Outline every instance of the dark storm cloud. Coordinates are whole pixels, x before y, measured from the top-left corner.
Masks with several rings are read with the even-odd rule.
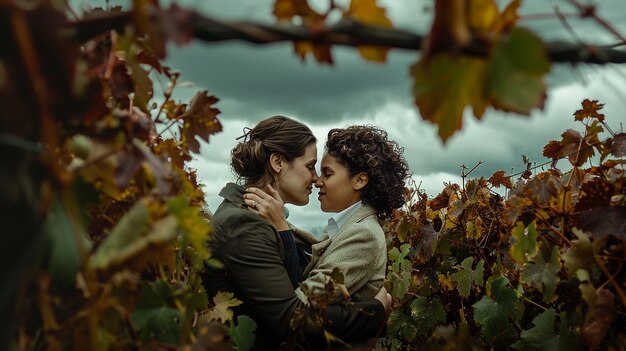
[[[416,53],[398,51],[391,54],[387,63],[377,64],[366,62],[358,57],[354,49],[334,48],[335,66],[321,66],[314,62],[302,62],[294,55],[290,44],[281,44],[262,47],[237,43],[217,44],[198,44],[176,49],[167,63],[181,71],[183,80],[190,80],[200,87],[205,87],[222,100],[220,106],[225,116],[230,115],[257,120],[263,116],[279,113],[296,116],[304,120],[321,122],[353,118],[364,114],[389,100],[397,99],[410,100],[409,66],[416,60]]]

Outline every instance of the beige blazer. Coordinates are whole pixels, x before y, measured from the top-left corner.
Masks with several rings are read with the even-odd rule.
[[[362,301],[374,297],[383,285],[387,262],[387,249],[384,233],[378,222],[375,210],[369,206],[364,205],[351,216],[335,235],[331,239],[327,234],[323,234],[319,241],[312,245],[312,258],[304,273],[305,280],[303,282],[310,291],[323,288],[334,268],[339,267],[344,275],[344,285],[350,294],[353,301]],[[295,235],[300,236],[300,240],[310,241],[310,237],[304,238],[310,234],[296,229]]]

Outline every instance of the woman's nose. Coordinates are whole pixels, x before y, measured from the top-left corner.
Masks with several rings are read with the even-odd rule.
[[[315,186],[318,188],[321,188],[323,184],[323,182],[322,182],[320,177],[318,177],[315,182]]]

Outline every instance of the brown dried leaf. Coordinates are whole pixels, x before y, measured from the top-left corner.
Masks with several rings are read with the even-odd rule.
[[[580,213],[579,227],[597,240],[612,235],[621,240],[626,240],[626,206],[605,206],[603,207],[596,207],[586,212]]]
[[[614,301],[615,299],[614,294],[607,289],[608,288],[598,289],[596,304],[592,312],[591,320],[583,326],[581,330],[581,339],[587,350],[595,350],[599,347],[617,315]]]
[[[552,198],[556,196],[558,191],[554,177],[548,173],[540,173],[532,179],[527,183],[525,188],[525,192],[527,196],[535,201],[538,205],[543,206],[549,203]]]
[[[601,110],[604,106],[604,104],[598,103],[598,100],[593,100],[585,99],[582,103],[583,108],[578,110],[573,114],[576,121],[582,121],[586,118],[594,118],[601,122],[605,120],[605,116],[597,111]]]
[[[493,175],[489,178],[488,182],[492,184],[493,186],[498,187],[503,186],[508,189],[512,189],[513,186],[510,177],[505,176],[506,172],[502,170],[500,170],[493,173]]]
[[[516,222],[518,217],[522,214],[526,207],[532,204],[530,200],[526,198],[513,195],[507,200],[505,204],[505,208],[503,212],[503,217],[508,225],[513,226]]]
[[[193,97],[187,110],[184,114],[180,116],[184,123],[180,128],[180,132],[182,145],[187,147],[192,152],[199,153],[200,149],[200,145],[196,137],[197,136],[208,142],[210,135],[216,134],[222,130],[222,126],[217,117],[221,110],[211,107],[220,100],[214,96],[209,96],[206,91],[200,91]]]
[[[579,132],[568,128],[562,135],[561,146],[562,144],[562,156],[567,157],[572,165],[579,166],[585,163],[591,157],[595,155],[594,151],[583,137]]]

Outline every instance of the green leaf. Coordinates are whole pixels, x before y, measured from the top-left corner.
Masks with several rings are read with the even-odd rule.
[[[411,67],[411,75],[413,79],[413,90],[415,102],[423,119],[437,125],[440,139],[445,143],[449,137],[462,127],[463,112],[468,105],[474,107],[474,114],[480,118],[484,112],[485,106],[483,91],[486,61],[482,59],[465,57],[453,57],[441,54],[428,60],[421,60]]]
[[[171,287],[165,281],[159,280],[151,284],[142,283],[141,288],[141,294],[134,311],[131,316],[131,320],[136,329],[139,331],[140,337],[143,341],[155,340],[166,343],[174,344],[178,344],[180,339],[180,326],[183,316],[180,310],[169,306],[172,295]]]
[[[427,337],[435,326],[446,321],[446,312],[438,298],[435,298],[430,301],[425,297],[421,296],[417,296],[410,306],[410,315],[417,325],[417,334],[421,337]]]
[[[417,328],[414,321],[408,316],[404,313],[402,309],[397,308],[392,310],[390,314],[387,325],[387,333],[393,337],[398,337],[402,340],[411,341],[416,337],[417,333]]]
[[[515,112],[528,115],[532,109],[537,107],[542,108],[546,97],[546,86],[543,80],[543,76],[550,71],[550,62],[546,54],[543,42],[530,31],[520,28],[513,28],[507,36],[501,36],[502,40],[496,45],[488,67],[486,82],[486,90],[495,108],[509,112]]]
[[[170,211],[179,221],[179,226],[188,242],[199,255],[202,261],[206,260],[209,256],[208,246],[205,244],[209,238],[209,234],[211,230],[211,226],[202,216],[200,207],[196,206],[191,206],[188,199],[184,196],[178,196],[169,200],[167,204]]]
[[[147,208],[143,202],[139,201],[126,213],[112,230],[105,240],[101,244],[91,258],[90,264],[96,268],[104,268],[112,261],[117,254],[135,240],[139,239],[146,228],[150,219],[150,214]]]
[[[552,303],[557,297],[555,294],[556,286],[559,280],[558,275],[561,269],[561,264],[558,247],[554,246],[548,262],[546,262],[542,254],[540,254],[536,257],[535,262],[531,262],[526,264],[521,275],[521,280],[522,282],[533,286],[543,293],[545,302]]]
[[[484,261],[480,260],[476,267],[476,271],[472,269],[474,261],[474,257],[467,257],[457,268],[457,272],[450,275],[452,281],[456,282],[459,293],[462,297],[467,298],[470,293],[472,285],[475,284],[482,287],[483,281]]]
[[[410,223],[406,221],[402,221],[399,226],[397,234],[398,239],[402,242],[404,242],[406,239],[407,234],[411,228],[412,227]]]
[[[245,315],[241,315],[237,317],[237,321],[236,326],[233,321],[231,321],[230,328],[230,337],[234,342],[237,347],[237,351],[246,351],[251,349],[254,343],[255,337],[254,331],[257,329],[257,325],[254,320],[249,317]]]
[[[170,215],[153,223],[147,233],[143,234],[143,230],[149,219],[149,214],[145,205],[138,203],[127,213],[113,230],[111,235],[105,239],[102,244],[94,254],[90,263],[93,268],[99,269],[103,269],[113,265],[119,265],[133,258],[143,254],[149,255],[153,252],[147,249],[171,242],[176,238],[178,222],[174,216]]]
[[[502,276],[493,280],[491,287],[491,296],[485,296],[473,305],[475,321],[481,326],[481,330],[483,335],[488,342],[494,343],[496,338],[506,333],[510,326],[509,319],[519,320],[523,314],[523,305],[519,300],[515,291],[508,287],[508,279]]]
[[[50,271],[54,277],[59,279],[62,283],[71,283],[79,269],[81,260],[73,233],[73,229],[67,214],[58,197],[55,196],[53,200],[47,217],[46,218],[43,229],[46,240],[50,248],[50,253],[48,266]],[[84,234],[80,233],[81,237]]]
[[[569,277],[574,277],[579,269],[585,269],[590,270],[591,267],[595,266],[594,259],[594,252],[592,244],[589,237],[583,232],[577,228],[573,228],[572,233],[578,238],[573,240],[572,241],[572,247],[562,253],[562,257],[564,265]]]
[[[573,351],[582,350],[581,346],[569,329],[567,321],[561,317],[561,321],[558,335],[554,329],[555,317],[555,310],[551,308],[536,316],[533,320],[534,327],[530,329],[521,332],[521,340],[512,346],[514,349],[523,350],[568,351]]]
[[[389,256],[391,263],[391,269],[387,276],[387,280],[391,281],[392,285],[392,289],[391,294],[393,298],[400,299],[407,293],[410,286],[411,279],[412,265],[411,261],[404,258],[408,255],[411,246],[408,244],[404,244],[400,247],[401,251],[395,247],[389,252]]]
[[[529,226],[525,228],[522,222],[517,222],[516,226],[511,233],[514,242],[509,251],[512,258],[517,262],[524,263],[533,258],[537,254],[539,247],[537,240],[538,234],[535,221],[533,221]]]

